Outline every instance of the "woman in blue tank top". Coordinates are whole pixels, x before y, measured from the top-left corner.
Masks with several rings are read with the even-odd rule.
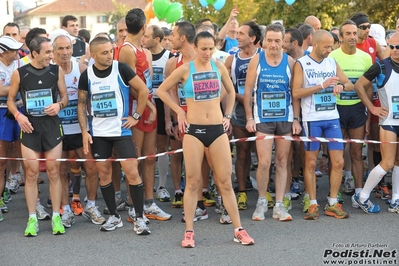
[[[213,170],[216,183],[223,198],[225,207],[230,216],[235,229],[234,236],[234,241],[250,246],[254,241],[241,226],[236,200],[231,181],[232,162],[228,138],[225,132],[230,127],[230,120],[235,98],[235,92],[227,70],[223,63],[211,60],[216,42],[212,34],[205,31],[197,34],[194,43],[197,56],[194,60],[178,68],[162,83],[157,92],[158,97],[177,114],[179,130],[186,133],[183,139],[183,152],[185,160],[186,176],[186,188],[184,198],[184,208],[186,227],[184,238],[182,242],[183,247],[195,247],[193,225],[194,217],[197,204],[197,191],[202,178],[201,171],[202,160],[205,153]],[[171,88],[175,88],[178,82],[182,82],[187,105],[187,114],[177,103],[173,101],[168,92]],[[226,116],[222,114],[220,107],[222,83],[227,92],[225,110]]]

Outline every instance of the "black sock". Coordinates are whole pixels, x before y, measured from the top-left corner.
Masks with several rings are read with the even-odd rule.
[[[373,161],[375,166],[376,166],[380,163],[382,158],[381,156],[381,152],[379,152],[373,151]]]
[[[81,177],[81,175],[73,175],[73,194],[80,194]]]
[[[197,206],[201,209],[204,210],[205,208],[203,200],[201,200],[197,202]]]
[[[129,185],[130,194],[133,202],[133,205],[135,209],[136,217],[141,218],[143,217],[143,212],[144,196],[143,183],[142,183],[138,185]]]
[[[115,192],[112,182],[107,185],[103,186],[100,186],[103,197],[110,214],[119,217],[119,216],[116,212]]]

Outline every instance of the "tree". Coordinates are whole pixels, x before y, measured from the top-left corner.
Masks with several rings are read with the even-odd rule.
[[[118,22],[121,18],[125,17],[127,12],[129,9],[129,7],[125,4],[117,2],[117,0],[112,0],[112,2],[115,7],[115,11],[110,12],[106,13],[107,17],[109,18],[109,22],[108,22],[112,27],[112,28],[109,33],[110,34],[116,34],[116,26]]]

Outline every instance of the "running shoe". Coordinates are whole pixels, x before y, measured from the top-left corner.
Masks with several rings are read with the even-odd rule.
[[[35,218],[31,217],[28,220],[27,226],[25,230],[24,235],[28,237],[37,236],[37,232],[39,232],[39,229],[38,222]]]
[[[135,210],[134,208],[130,208],[132,209],[128,211],[128,216],[127,221],[134,224],[136,219],[136,215]],[[143,212],[142,217],[147,225],[148,224],[150,223],[150,220],[146,217],[144,213]]]
[[[337,196],[338,203],[343,204],[344,202],[344,200],[340,191],[339,193],[338,191]]]
[[[247,208],[247,200],[248,202],[247,193],[245,192],[238,192],[237,197],[237,201],[238,209],[241,210],[246,210]]]
[[[269,208],[273,208],[275,205],[275,203],[272,196],[270,192],[266,192],[266,196],[267,206]]]
[[[182,247],[185,248],[191,248],[195,247],[194,234],[194,232],[192,231],[186,231],[184,235],[184,239],[182,241]]]
[[[210,188],[210,195],[216,198],[217,197],[219,196],[216,184],[212,184]]]
[[[308,196],[305,192],[303,195],[302,203],[301,203],[303,206],[303,212],[305,213],[307,212],[310,205],[310,199],[309,194]]]
[[[25,184],[25,183],[24,179],[21,173],[19,172],[15,173],[17,174],[17,180],[19,184],[19,186],[24,186]]]
[[[256,153],[252,152],[251,153],[251,164],[255,167],[259,166],[258,165],[258,159]]]
[[[183,206],[183,193],[175,193],[174,200],[173,198],[172,204],[172,208],[182,208]]]
[[[325,208],[325,213],[327,216],[331,216],[340,219],[348,218],[349,216],[349,214],[342,209],[342,205],[338,202],[333,205],[329,205],[328,202]]]
[[[292,216],[289,214],[284,206],[284,205],[277,206],[277,204],[273,209],[273,213],[272,217],[275,219],[278,219],[280,221],[290,221],[292,220]]]
[[[215,212],[215,213],[220,214],[223,212],[223,208],[222,199],[218,197],[216,201]]]
[[[202,191],[203,201],[205,206],[207,207],[211,207],[216,205],[216,201],[213,199],[211,197],[208,191],[204,191],[203,193]]]
[[[65,229],[62,223],[61,217],[58,215],[54,216],[53,215],[52,224],[52,229],[53,235],[60,235],[65,233]]]
[[[71,204],[71,208],[74,214],[74,215],[78,216],[83,214],[82,213],[84,212],[84,209],[80,201],[81,200],[73,200]]]
[[[16,178],[15,178],[11,176],[9,176],[7,180],[7,185],[6,185],[9,189],[12,192],[10,193],[15,193],[17,192],[19,188],[19,184]]]
[[[289,195],[285,195],[283,199],[283,204],[285,208],[285,209],[288,213],[292,208],[292,206],[291,197]]]
[[[37,202],[36,207],[36,211],[37,219],[40,220],[49,220],[51,218],[49,213],[47,213],[44,206],[39,202]]]
[[[234,242],[240,243],[244,245],[253,245],[255,243],[253,238],[251,238],[245,230],[241,228],[237,231],[234,232]]]
[[[369,214],[376,213],[380,212],[380,207],[379,205],[375,205],[370,201],[372,200],[368,199],[363,203],[360,202],[359,196],[358,194],[354,194],[351,199],[352,201],[352,206],[355,208],[361,208],[364,212]]]
[[[105,224],[102,225],[100,229],[102,231],[112,231],[116,229],[116,228],[120,228],[124,225],[123,224],[121,217],[117,217],[114,215],[113,215],[109,217]]]
[[[397,199],[398,200],[394,200],[396,201],[392,203],[392,202],[389,204],[388,211],[393,213],[397,212],[395,213],[399,213],[399,200]]]
[[[304,219],[307,220],[315,220],[317,219],[319,215],[318,206],[317,204],[311,204],[308,209],[305,215]]]
[[[5,186],[3,193],[3,199],[4,203],[9,203],[12,199],[11,193],[10,192],[8,188],[6,187]]]
[[[4,198],[0,198],[0,209],[2,213],[8,213],[8,208],[3,199]]]
[[[153,203],[152,203],[150,207],[146,207],[146,205],[145,204],[143,209],[144,213],[148,219],[159,220],[164,221],[169,220],[172,216],[169,214],[165,212],[157,206],[155,202]]]
[[[226,209],[223,206],[223,211],[221,215],[220,220],[219,220],[221,224],[231,224],[232,222],[232,221]]]
[[[3,219],[3,215],[1,211],[0,214],[0,222],[3,221],[4,217]]]
[[[322,177],[323,175],[321,171],[317,169],[315,171],[315,176],[318,177]]]
[[[133,229],[135,233],[136,232],[137,235],[146,235],[151,234],[151,232],[149,228],[147,226],[145,219],[139,217],[134,220],[134,225]]]
[[[376,198],[379,198],[383,200],[387,200],[387,199],[391,198],[391,196],[387,185],[383,183],[381,185],[377,185],[376,196]]]
[[[354,193],[355,189],[355,186],[353,177],[346,179],[344,182],[342,191],[347,194],[351,194]]]
[[[265,219],[265,213],[267,212],[268,208],[267,203],[263,201],[258,200],[256,206],[256,208],[252,216],[252,220],[259,221],[261,221]]]
[[[290,193],[294,193],[299,194],[301,193],[301,189],[299,181],[297,181],[294,179],[293,178],[290,188]]]
[[[97,206],[88,207],[86,206],[82,215],[84,217],[87,219],[91,220],[93,224],[100,225],[104,224],[106,221],[106,220],[101,214]]]
[[[169,202],[170,200],[170,195],[168,191],[163,187],[160,187],[156,192],[156,197],[159,201],[164,202]]]
[[[75,222],[75,220],[74,213],[70,210],[66,211],[64,211],[61,217],[62,223],[65,228],[70,228]]]
[[[206,209],[204,209],[202,210],[201,208],[197,207],[195,213],[195,215],[193,220],[194,222],[202,220],[208,219],[208,216],[209,217]],[[184,222],[185,222],[185,218],[184,213],[183,211],[183,217],[181,221]]]

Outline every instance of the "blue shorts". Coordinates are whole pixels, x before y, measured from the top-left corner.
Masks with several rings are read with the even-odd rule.
[[[12,120],[6,117],[5,116],[7,109],[8,108],[0,108],[0,140],[9,142],[13,142],[20,139],[20,128],[18,122],[14,120]]]
[[[399,126],[382,125],[381,125],[381,128],[387,131],[390,131],[394,133],[399,137]]]
[[[361,102],[360,102],[353,105],[337,105],[337,109],[339,113],[340,119],[340,124],[342,129],[355,129],[364,126],[366,122],[367,118],[367,111],[365,105]]]
[[[335,119],[331,120],[303,122],[303,131],[305,136],[310,137],[320,137],[324,136],[326,138],[338,138],[342,139],[342,134],[339,119]],[[312,142],[304,142],[305,151],[314,151],[320,149],[320,141],[316,141]],[[343,143],[333,142],[327,142],[328,150],[343,150],[344,146]]]

